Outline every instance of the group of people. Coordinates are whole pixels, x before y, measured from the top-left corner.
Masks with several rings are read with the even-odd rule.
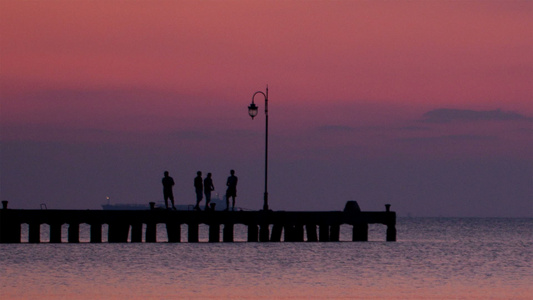
[[[200,211],[200,204],[204,195],[206,200],[205,205],[205,211],[209,210],[209,206],[211,199],[211,192],[215,190],[212,178],[212,174],[208,173],[205,179],[202,178],[202,172],[198,170],[197,175],[194,179],[194,184],[196,195],[196,204],[194,209]],[[165,170],[162,180],[163,190],[163,194],[166,208],[169,209],[169,205],[168,200],[170,200],[172,205],[172,209],[176,210],[173,193],[173,187],[175,183],[172,177],[169,176],[169,172]],[[226,183],[227,188],[226,193],[226,211],[229,210],[229,199],[232,198],[232,211],[235,207],[235,201],[237,190],[236,190],[238,179],[235,175],[235,171],[232,169]]]

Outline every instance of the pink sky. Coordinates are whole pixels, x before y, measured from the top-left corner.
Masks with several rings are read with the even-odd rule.
[[[0,196],[27,209],[45,201],[57,207],[96,208],[109,193],[119,202],[157,200],[160,196],[159,178],[166,168],[181,182],[176,188],[186,202],[194,197],[189,183],[197,169],[213,173],[221,193],[229,168],[235,168],[241,177],[240,205],[254,209],[261,206],[264,120],[262,98],[258,97],[261,114],[252,122],[245,111],[255,91],[270,87],[271,196],[274,209],[303,209],[299,203],[308,202],[310,209],[340,210],[347,199],[359,200],[363,209],[380,209],[388,201],[399,211],[423,215],[473,215],[532,216],[533,208],[531,203],[533,86],[533,3],[529,1],[162,1],[155,3],[150,1],[1,1],[0,6],[0,130],[2,176]],[[464,182],[457,175],[477,178],[471,185],[453,189]],[[493,206],[504,201],[511,201],[506,213]],[[441,207],[443,201],[459,205],[455,208]],[[37,184],[27,189],[24,177]],[[62,176],[83,177],[72,181]],[[84,197],[76,198],[81,188]]]

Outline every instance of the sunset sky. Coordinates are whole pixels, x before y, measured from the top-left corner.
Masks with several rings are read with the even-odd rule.
[[[212,172],[216,191],[223,194],[229,170],[234,168],[239,179],[237,205],[252,210],[263,208],[265,104],[261,96],[255,98],[260,114],[252,121],[247,112],[253,93],[269,87],[269,207],[275,210],[342,210],[347,200],[357,200],[363,210],[383,210],[387,202],[401,216],[470,216],[533,217],[533,1],[84,1],[0,1],[0,199],[9,201],[12,208],[38,208],[42,202],[50,208],[99,209],[108,195],[114,203],[162,201],[161,177],[166,169],[174,179],[177,204],[189,204],[195,201],[193,182],[196,171]]]

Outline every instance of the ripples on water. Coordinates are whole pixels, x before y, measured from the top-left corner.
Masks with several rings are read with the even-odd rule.
[[[297,299],[354,298],[417,299],[531,299],[533,279],[532,255],[533,237],[533,219],[499,219],[399,218],[398,223],[398,243],[385,243],[385,226],[371,225],[370,242],[306,243],[226,243],[170,244],[166,243],[148,244],[26,244],[0,245],[0,298],[126,299],[213,298]],[[246,240],[245,227],[236,228],[236,240]],[[351,239],[349,226],[342,227],[341,239],[347,241]],[[204,227],[200,239],[207,241],[207,231]],[[157,240],[165,240],[162,229]]]

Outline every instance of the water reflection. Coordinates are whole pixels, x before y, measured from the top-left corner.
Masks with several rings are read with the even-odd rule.
[[[0,298],[54,298],[85,299],[208,298],[307,299],[344,298],[423,299],[440,298],[483,299],[487,298],[516,299],[528,299],[532,293],[532,220],[498,220],[419,219],[399,221],[398,227],[400,240],[395,243],[384,242],[382,233],[376,228],[380,241],[364,243],[341,242],[337,243],[223,243],[89,244],[43,244],[0,245]],[[235,227],[235,240],[246,240],[246,227]],[[200,240],[208,241],[208,230],[201,229]],[[164,228],[158,227],[158,241],[164,241]],[[80,240],[88,242],[88,234],[80,233]],[[341,236],[350,235],[349,229],[341,228]],[[188,229],[182,226],[182,241]],[[80,226],[80,230],[88,232],[89,228]]]

